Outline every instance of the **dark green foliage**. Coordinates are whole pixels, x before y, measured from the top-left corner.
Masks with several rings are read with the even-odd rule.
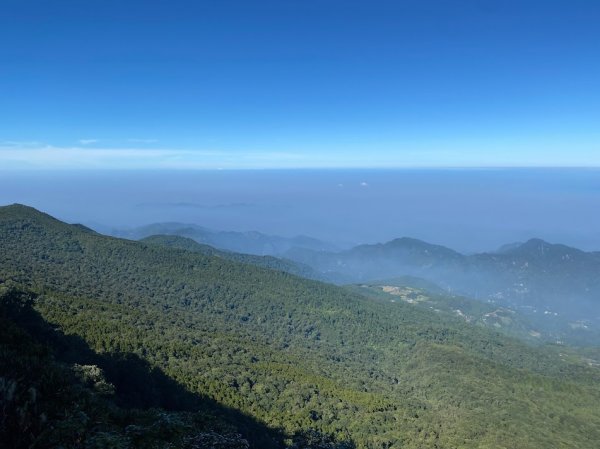
[[[77,337],[67,336],[49,325],[32,309],[33,299],[31,294],[22,290],[0,285],[0,440],[2,448],[170,448],[198,448],[198,441],[218,441],[216,447],[226,449],[244,449],[249,447],[248,442],[235,431],[240,429],[255,437],[256,447],[279,447],[276,434],[249,419],[190,393],[134,355],[96,354]],[[81,365],[71,360],[98,363]],[[132,394],[132,390],[141,394],[141,400]],[[166,407],[169,412],[155,407]]]
[[[324,434],[313,429],[309,429],[299,432],[293,436],[292,441],[293,441],[290,449],[353,449],[356,447],[353,443],[345,441],[339,441],[332,435]]]
[[[223,408],[241,411],[234,421],[248,415],[272,429],[281,429],[287,436],[312,429],[324,435],[334,435],[341,444],[351,438],[358,448],[595,448],[600,437],[600,371],[579,358],[563,358],[555,348],[534,348],[484,328],[469,325],[459,318],[439,316],[406,304],[390,304],[369,299],[337,287],[250,265],[198,253],[105,237],[66,225],[31,209],[15,206],[0,209],[0,278],[23,284],[39,294],[33,306],[43,319],[66,334],[80,339],[99,356],[112,355],[103,372],[123,401],[142,406],[171,407],[166,396],[156,393],[136,393],[136,384],[153,382],[135,382],[141,373],[134,369],[130,381],[119,379],[119,360],[133,356],[146,372],[163,374],[156,382],[173,381],[185,391]],[[234,430],[250,441],[252,433]],[[103,365],[80,360],[79,365]],[[65,359],[73,351],[64,349]],[[96,385],[93,377],[87,388]]]
[[[249,448],[249,443],[238,434],[230,434],[224,435],[214,432],[201,432],[186,441],[185,449],[245,449]]]

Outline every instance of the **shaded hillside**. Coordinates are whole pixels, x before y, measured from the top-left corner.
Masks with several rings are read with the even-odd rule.
[[[35,296],[19,288],[0,284],[0,439],[3,447],[12,449],[61,447],[66,448],[153,448],[176,447],[184,449],[202,449],[214,444],[223,449],[242,449],[250,447],[247,438],[254,443],[254,447],[281,447],[283,439],[276,432],[232,410],[226,409],[214,402],[190,392],[134,354],[114,353],[95,354],[80,337],[66,335],[45,321],[32,307]]]
[[[503,448],[595,448],[600,437],[600,370],[580,360],[564,360],[555,348],[533,348],[489,330],[469,325],[459,318],[437,316],[406,304],[390,304],[365,298],[341,288],[250,265],[193,252],[106,237],[85,231],[23,206],[0,207],[0,279],[25,285],[39,294],[33,306],[43,319],[68,335],[80,337],[97,354],[118,352],[135,355],[192,393],[207,398],[222,407],[238,410],[272,429],[280,429],[285,434],[305,434],[310,429],[334,434],[341,440],[354,439],[358,448]]]

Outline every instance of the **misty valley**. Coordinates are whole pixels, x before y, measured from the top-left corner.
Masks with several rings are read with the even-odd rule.
[[[283,237],[257,232],[221,231],[192,224],[165,222],[124,229],[114,228],[106,235],[81,224],[68,224],[33,208],[17,204],[0,207],[0,389],[2,404],[0,439],[6,447],[165,448],[485,448],[596,447],[600,437],[600,254],[537,239],[506,245],[489,252],[466,254],[405,236],[385,243],[346,247],[311,237]]]

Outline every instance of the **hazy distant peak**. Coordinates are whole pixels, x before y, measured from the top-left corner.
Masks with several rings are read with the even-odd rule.
[[[419,239],[408,237],[402,237],[394,239],[388,242],[387,245],[394,246],[401,246],[419,248],[439,248],[450,249],[439,245],[435,245]]]
[[[504,251],[503,254],[533,257],[562,257],[570,254],[573,255],[585,255],[587,253],[579,249],[560,244],[553,244],[539,238],[532,238],[525,242]]]
[[[520,251],[528,251],[528,252],[544,254],[544,253],[549,251],[554,250],[561,248],[567,248],[566,246],[560,245],[555,245],[545,241],[539,238],[532,238],[522,244],[519,248]]]
[[[388,244],[405,245],[421,245],[432,246],[429,243],[419,239],[403,236],[404,237],[397,238],[392,240],[388,242]]]
[[[265,235],[260,232],[256,231],[249,231],[242,233],[249,237],[249,238],[257,240],[266,237]],[[230,232],[233,234],[234,234],[234,232]]]
[[[495,250],[489,252],[496,254],[502,254],[509,253],[514,250],[521,246],[524,243],[520,241],[521,242],[515,242],[503,244]]]
[[[427,242],[418,239],[407,237],[401,237],[386,242],[382,242],[373,244],[362,244],[355,247],[355,249],[362,248],[383,248],[406,247],[415,247],[430,246]]]
[[[551,246],[552,244],[543,240],[544,239],[536,238],[531,238],[524,243],[523,246],[533,246],[540,247]]]
[[[208,231],[208,228],[206,228],[197,224],[190,223],[174,222],[160,222],[156,223],[153,223],[139,227],[139,229],[165,228],[176,229],[182,229],[199,230]]]
[[[407,237],[400,237],[385,243],[379,245],[383,248],[388,248],[394,250],[398,249],[411,251],[412,252],[418,252],[426,254],[431,254],[451,256],[462,256],[461,254],[454,250],[441,245],[432,244],[419,239]]]
[[[322,251],[338,250],[336,246],[330,243],[306,236],[286,237],[265,234],[258,231],[223,231],[206,228],[199,225],[173,222],[151,224],[127,230],[112,230],[111,235],[137,240],[154,235],[177,235],[193,239],[199,243],[207,244],[218,249],[248,254],[278,256],[295,247],[301,247],[313,250]]]
[[[542,246],[548,243],[538,238],[532,238],[524,242],[522,241],[509,243],[501,245],[496,251],[493,251],[493,253],[502,254],[508,254],[517,253],[525,250],[525,251]]]

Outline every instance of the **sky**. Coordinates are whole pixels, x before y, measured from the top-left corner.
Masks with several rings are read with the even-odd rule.
[[[35,169],[198,169],[435,167],[600,166],[600,2],[590,0],[354,1],[320,0],[252,1],[2,0],[0,11],[0,170]]]

